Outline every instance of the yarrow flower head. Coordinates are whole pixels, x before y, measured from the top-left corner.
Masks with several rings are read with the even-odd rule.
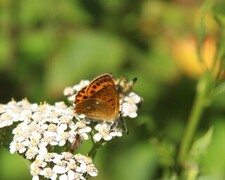
[[[33,111],[31,108],[29,118],[25,118],[23,122],[18,125],[13,131],[14,136],[13,140],[10,145],[10,152],[13,153],[17,151],[20,153],[24,153],[28,160],[43,152],[46,152],[49,145],[54,146],[64,146],[68,142],[72,143],[74,141],[74,137],[78,134],[84,139],[88,139],[87,133],[91,131],[91,128],[84,123],[80,122],[73,122],[73,111],[71,108],[67,108],[64,103],[60,102],[52,106],[45,103],[36,107]]]
[[[37,104],[37,103],[32,104],[26,99],[17,102],[13,100],[6,104],[0,104],[0,129],[7,130],[9,126],[15,125],[15,127],[12,131],[13,137],[9,147],[11,153],[17,152],[27,159],[31,161],[30,172],[34,179],[44,178],[51,179],[79,179],[84,180],[90,177],[94,177],[98,175],[98,172],[93,163],[91,158],[95,155],[90,153],[96,150],[91,149],[87,157],[81,154],[73,154],[82,142],[87,140],[93,142],[93,148],[96,148],[95,143],[99,145],[121,136],[122,136],[124,128],[123,129],[121,118],[127,117],[132,118],[137,117],[137,111],[142,100],[132,89],[133,81],[128,82],[125,78],[111,80],[111,76],[107,75],[109,79],[101,79],[102,82],[109,80],[113,87],[112,93],[116,96],[118,104],[116,113],[114,114],[116,118],[109,121],[95,119],[88,117],[84,114],[76,114],[74,108],[74,103],[77,94],[85,92],[85,89],[90,86],[91,82],[87,80],[83,80],[78,84],[64,89],[64,94],[72,105],[68,106],[63,102],[57,102],[53,105],[46,103]],[[99,89],[98,82],[91,86],[94,89]],[[83,94],[83,99],[87,98],[85,94]],[[95,93],[95,91],[91,91],[91,95]],[[109,98],[108,102],[114,101]],[[115,104],[111,104],[113,109]],[[100,103],[99,101],[95,101],[95,103]],[[89,106],[84,108],[90,108]]]
[[[89,176],[90,176],[94,177],[98,175],[98,170],[97,170],[92,162],[91,158],[88,157],[80,154],[76,154],[74,155],[68,152],[63,152],[62,154],[52,153],[47,153],[43,155],[39,155],[35,160],[30,166],[30,170],[31,174],[33,177],[33,179],[39,179],[40,177],[44,178],[53,179],[71,179],[84,180]]]

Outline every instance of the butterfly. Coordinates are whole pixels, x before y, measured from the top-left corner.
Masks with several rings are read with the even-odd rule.
[[[75,100],[75,113],[78,114],[83,114],[87,117],[93,119],[103,121],[114,121],[119,118],[120,114],[119,109],[119,95],[117,91],[116,86],[112,77],[112,75],[107,73],[108,74],[103,74],[97,77],[90,82],[89,86],[82,89],[77,93]]]

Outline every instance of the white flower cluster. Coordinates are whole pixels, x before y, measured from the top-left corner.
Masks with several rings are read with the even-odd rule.
[[[73,113],[74,113],[72,109],[67,107],[63,102],[59,102],[52,106],[45,103],[35,108],[30,110],[26,109],[26,119],[24,116],[23,122],[17,125],[17,126],[13,131],[14,136],[13,140],[10,145],[10,152],[13,153],[17,151],[20,153],[24,153],[27,159],[33,159],[37,154],[46,153],[48,145],[55,146],[64,146],[68,140],[71,144],[74,140],[74,138],[78,133],[84,139],[88,139],[87,133],[91,131],[90,127],[86,126],[86,124],[80,121],[76,123],[73,122]]]
[[[80,180],[85,180],[86,176],[90,176],[94,177],[98,175],[98,171],[97,170],[92,162],[91,158],[85,156],[80,154],[76,154],[74,155],[68,152],[63,152],[62,154],[52,153],[47,153],[43,155],[38,155],[34,162],[31,165],[31,175],[33,176],[33,180],[39,179],[39,177],[42,177],[54,180],[54,179],[67,180],[75,180],[73,179]]]
[[[0,128],[6,127],[11,125],[15,122],[22,121],[24,121],[24,119],[29,119],[31,116],[31,112],[35,110],[38,106],[37,104],[33,104],[29,103],[25,98],[24,100],[17,102],[13,100],[6,104],[0,104]]]
[[[74,122],[74,110],[68,107],[62,102],[55,103],[55,105],[51,105],[44,103],[40,105],[36,104],[32,104],[26,100],[24,100],[17,102],[13,100],[6,105],[0,105],[0,127],[6,127],[12,125],[14,122],[21,121],[12,132],[14,135],[13,140],[10,144],[10,152],[12,153],[17,152],[33,162],[31,165],[31,174],[35,175],[35,180],[40,176],[53,179],[61,177],[68,176],[68,179],[75,179],[69,177],[80,177],[80,179],[85,179],[83,175],[97,176],[97,171],[94,166],[90,161],[89,157],[78,155],[73,156],[65,153],[65,151],[62,155],[58,155],[55,153],[49,153],[49,147],[58,146],[64,146],[67,144],[73,144],[76,136],[79,135],[80,140],[85,140],[89,139],[88,133],[91,132],[91,128],[82,121],[78,121]],[[58,164],[65,162],[67,166],[65,173],[61,172]],[[55,165],[51,164],[51,166],[46,162],[51,162],[49,158],[51,156]],[[75,170],[75,166],[71,166],[73,163],[77,165]],[[40,166],[36,165],[41,162]]]

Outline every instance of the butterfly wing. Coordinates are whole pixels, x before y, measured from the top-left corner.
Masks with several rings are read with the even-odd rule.
[[[75,98],[75,102],[73,103],[77,104],[88,98],[88,97],[85,92],[86,88],[85,86],[84,88],[79,91],[76,95]]]
[[[75,112],[78,114],[84,114],[88,117],[94,119],[105,121],[112,121],[118,118],[119,116],[119,99],[117,91],[115,87],[116,86],[110,86],[108,85],[92,95],[87,99],[79,103],[75,106]]]
[[[89,98],[91,96],[102,89],[107,86],[115,86],[114,82],[111,75],[109,74],[103,74],[103,75],[96,77],[98,78],[93,79],[89,85],[86,90],[86,94]]]

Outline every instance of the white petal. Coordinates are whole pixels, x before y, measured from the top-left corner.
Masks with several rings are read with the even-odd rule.
[[[102,136],[98,133],[94,135],[93,138],[95,140],[98,142],[101,140]]]
[[[55,173],[62,174],[67,172],[67,169],[66,168],[61,166],[55,165],[53,168],[53,170]]]
[[[106,135],[108,136],[104,137],[104,140],[108,141],[112,139],[112,136],[110,135]]]

